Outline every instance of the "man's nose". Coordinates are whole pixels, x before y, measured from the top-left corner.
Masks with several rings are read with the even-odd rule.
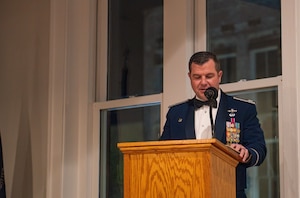
[[[206,85],[207,83],[207,79],[204,77],[202,77],[200,83]]]

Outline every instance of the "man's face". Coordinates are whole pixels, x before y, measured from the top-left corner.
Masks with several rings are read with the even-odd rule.
[[[215,68],[215,64],[213,60],[209,59],[211,60],[208,61],[202,65],[198,65],[194,63],[193,62],[191,66],[191,70],[188,74],[188,75],[190,79],[192,88],[198,98],[205,101],[207,99],[204,94],[205,90],[210,87],[215,87],[218,91],[222,75],[222,71],[217,72]]]

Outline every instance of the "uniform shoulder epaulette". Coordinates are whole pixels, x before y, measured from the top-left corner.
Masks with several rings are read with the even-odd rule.
[[[189,101],[189,100],[190,99],[186,100],[173,104],[167,107],[169,108],[179,105],[185,103]]]
[[[255,101],[249,99],[245,99],[236,97],[232,97],[236,100],[242,101],[248,103],[255,104]]]

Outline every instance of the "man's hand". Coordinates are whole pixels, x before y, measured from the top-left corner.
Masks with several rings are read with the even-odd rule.
[[[230,147],[236,151],[239,152],[240,157],[241,157],[243,162],[246,163],[250,160],[251,157],[249,153],[248,149],[246,149],[243,145],[239,144],[231,144]]]

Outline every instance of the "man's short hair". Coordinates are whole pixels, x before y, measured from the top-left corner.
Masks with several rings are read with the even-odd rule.
[[[218,73],[221,70],[220,65],[220,63],[215,54],[211,52],[205,51],[199,51],[201,52],[197,52],[192,55],[189,61],[189,72],[191,72],[191,67],[192,63],[199,64],[197,65],[202,65],[211,59],[215,62],[215,68]]]

